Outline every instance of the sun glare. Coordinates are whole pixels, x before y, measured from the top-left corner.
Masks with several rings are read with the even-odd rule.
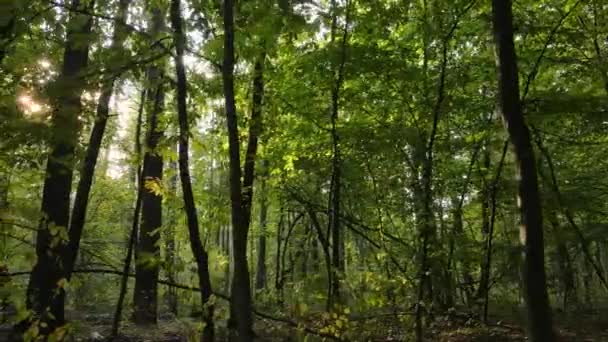
[[[43,105],[39,103],[36,102],[31,96],[27,94],[23,94],[18,97],[17,101],[20,106],[20,107],[25,113],[26,114],[35,114],[41,112],[43,109]]]
[[[42,59],[38,61],[38,65],[42,68],[45,69],[49,69],[51,67],[51,63],[46,59]]]

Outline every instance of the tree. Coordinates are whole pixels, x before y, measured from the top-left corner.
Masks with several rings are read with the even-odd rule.
[[[243,189],[241,181],[240,145],[234,93],[234,6],[233,0],[225,0],[223,6],[224,46],[224,55],[222,71],[226,121],[228,131],[229,151],[229,165],[230,173],[229,177],[233,236],[232,240],[234,269],[231,290],[230,315],[232,339],[236,341],[251,341],[253,337],[253,322],[251,309],[252,305],[247,254],[248,220],[243,198]]]
[[[32,271],[27,291],[27,306],[33,310],[34,316],[29,319],[30,327],[36,327],[43,338],[54,332],[65,323],[64,310],[65,293],[63,287],[66,275],[66,265],[63,259],[66,247],[69,219],[70,197],[75,156],[74,152],[79,130],[78,116],[81,111],[81,96],[85,83],[82,74],[87,66],[89,47],[87,36],[91,31],[92,17],[72,12],[69,19],[61,73],[56,83],[51,86],[50,93],[53,105],[52,124],[52,134],[47,162],[41,209],[42,213],[36,238],[36,249],[37,261]],[[73,0],[69,6],[76,9],[90,10],[94,5],[94,1]]]
[[[196,261],[198,274],[204,327],[201,341],[214,341],[213,305],[210,300],[212,294],[210,277],[208,265],[208,255],[201,242],[198,220],[191,182],[189,166],[189,148],[188,143],[190,131],[187,109],[187,80],[183,57],[186,43],[186,37],[182,24],[180,0],[172,0],[171,4],[170,13],[176,49],[175,64],[177,83],[177,109],[179,121],[179,171],[187,220],[190,244],[192,252]]]
[[[157,305],[160,252],[159,242],[160,236],[159,228],[162,224],[162,192],[163,158],[159,150],[164,134],[162,119],[164,108],[164,95],[165,89],[163,72],[162,65],[151,65],[147,71],[147,111],[146,120],[148,129],[145,142],[145,153],[143,163],[143,171],[144,191],[142,195],[142,216],[136,251],[136,274],[134,294],[134,314],[133,319],[136,324],[156,324],[157,318]],[[151,18],[150,35],[157,38],[161,36],[164,26],[164,10],[161,5],[151,9]]]
[[[498,91],[499,107],[515,153],[519,180],[518,199],[521,216],[520,237],[522,245],[522,255],[523,259],[522,272],[524,291],[524,299],[527,305],[529,333],[531,341],[555,341],[555,334],[553,330],[545,277],[543,228],[542,211],[540,199],[535,158],[528,127],[524,119],[519,94],[519,86],[516,54],[513,39],[513,29],[512,4],[510,0],[492,0],[493,18],[493,28],[497,59],[498,71]]]

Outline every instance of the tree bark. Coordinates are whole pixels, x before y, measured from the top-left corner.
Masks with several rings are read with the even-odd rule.
[[[260,235],[258,239],[257,254],[257,258],[256,279],[255,288],[259,290],[264,289],[266,286],[267,281],[266,262],[266,245],[267,223],[268,202],[268,198],[266,186],[266,178],[268,174],[268,161],[264,159],[261,163],[263,168],[262,172],[261,187],[260,191],[261,195],[260,200]]]
[[[175,282],[176,274],[176,261],[177,255],[175,235],[176,231],[175,227],[178,223],[177,216],[177,212],[176,208],[170,207],[167,211],[167,215],[168,217],[166,227],[164,231],[165,253],[165,259],[164,266],[167,277],[170,282]],[[171,171],[171,176],[169,180],[168,190],[172,197],[177,197],[178,193],[177,189],[178,173],[178,163],[172,160],[169,164],[169,168]],[[169,310],[176,318],[178,313],[178,299],[176,289],[172,288],[168,288],[165,294],[165,300]]]
[[[497,55],[498,74],[499,105],[512,145],[513,143],[519,179],[519,204],[521,215],[520,235],[522,246],[523,265],[522,269],[524,297],[527,306],[529,334],[531,342],[548,342],[555,341],[556,337],[552,327],[552,321],[546,285],[546,280],[544,260],[544,245],[542,212],[539,193],[535,158],[528,127],[524,119],[519,94],[517,60],[513,38],[512,5],[511,0],[492,0],[494,37]]]
[[[348,31],[349,19],[349,3],[347,0],[346,5],[346,11],[345,24],[341,41],[340,59],[333,67],[331,97],[331,132],[332,150],[330,191],[329,220],[329,231],[331,232],[332,250],[332,268],[333,272],[332,276],[331,299],[330,306],[334,306],[341,303],[340,282],[343,278],[345,267],[344,248],[345,238],[342,230],[340,218],[341,194],[341,179],[342,167],[340,142],[340,138],[337,126],[339,117],[339,111],[340,91],[342,87],[344,76],[344,69],[346,61]],[[336,0],[332,0],[332,11],[331,40],[333,44],[336,40],[337,30],[337,5]]]
[[[251,290],[249,284],[249,272],[247,258],[247,244],[248,230],[246,212],[243,202],[243,197],[241,180],[240,145],[235,103],[234,82],[234,0],[225,0],[223,8],[224,43],[224,55],[222,71],[225,103],[225,109],[229,143],[230,187],[231,209],[231,217],[233,229],[233,237],[232,241],[233,247],[234,271],[231,287],[230,318],[229,327],[231,340],[248,342],[254,339],[251,297]]]
[[[170,12],[176,50],[175,61],[177,84],[177,108],[180,128],[179,137],[179,171],[187,219],[191,250],[196,261],[200,288],[202,317],[204,325],[202,336],[202,341],[214,341],[213,305],[209,301],[212,294],[207,252],[204,248],[200,237],[198,219],[194,199],[189,168],[189,126],[187,108],[187,81],[183,57],[185,48],[186,38],[182,25],[180,0],[172,0]]]
[[[481,231],[484,242],[483,247],[483,253],[484,257],[482,258],[480,268],[481,272],[478,290],[476,296],[478,300],[485,298],[489,283],[490,265],[488,265],[485,257],[488,253],[490,234],[490,212],[491,192],[491,187],[487,175],[489,174],[490,166],[490,153],[487,145],[483,152],[483,161],[482,184],[481,199],[480,197],[481,206],[482,226]]]
[[[159,145],[164,136],[163,129],[160,125],[164,108],[164,90],[162,65],[155,64],[150,66],[147,71],[147,83],[148,83],[146,116],[148,128],[146,136],[143,169],[142,215],[136,248],[135,269],[136,274],[134,290],[134,306],[133,321],[139,325],[156,324],[157,320],[159,263],[160,259],[160,248],[159,244],[160,236],[159,229],[162,225],[162,194],[155,192],[150,187],[160,186],[163,175],[163,159],[158,150]],[[150,35],[158,38],[165,28],[164,19],[164,11],[159,7],[154,7],[150,10],[151,16]]]
[[[65,292],[59,282],[66,277],[65,268],[62,258],[66,250],[67,232],[69,221],[70,198],[74,163],[74,154],[80,128],[78,117],[81,111],[81,96],[85,83],[81,74],[87,66],[89,46],[88,40],[83,41],[77,37],[90,34],[93,18],[82,14],[70,13],[61,73],[56,83],[51,86],[50,96],[53,109],[50,148],[47,163],[42,200],[42,216],[36,238],[36,248],[37,262],[33,269],[28,286],[26,304],[35,313],[30,321],[19,325],[18,330],[32,324],[38,324],[41,338],[45,338],[56,329],[64,324],[64,306]],[[92,9],[94,1],[72,0],[71,7],[82,9]]]
[[[149,130],[146,145],[146,151],[143,163],[143,177],[144,185],[142,197],[142,215],[136,250],[136,274],[134,296],[134,323],[139,324],[156,324],[157,316],[157,283],[159,272],[158,262],[160,257],[160,251],[158,243],[160,238],[159,229],[162,224],[162,195],[154,192],[148,188],[147,182],[158,184],[162,179],[163,169],[163,160],[156,149],[164,133],[157,128],[164,103],[164,85],[158,84],[155,92],[151,91],[148,100],[155,102],[148,116]],[[154,76],[149,75],[151,81],[156,80]]]

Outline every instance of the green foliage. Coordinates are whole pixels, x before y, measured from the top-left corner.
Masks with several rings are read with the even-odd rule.
[[[408,315],[417,299],[421,248],[420,233],[426,228],[422,215],[425,164],[431,154],[430,202],[432,238],[427,253],[432,267],[424,271],[433,281],[434,298],[425,298],[424,305],[440,311],[449,307],[478,312],[480,299],[476,297],[488,249],[487,223],[493,219],[490,311],[496,302],[517,302],[520,279],[515,164],[510,148],[501,162],[506,134],[496,112],[496,66],[491,34],[489,2],[434,0],[413,2],[352,0],[345,2],[301,2],[263,0],[238,2],[236,10],[236,51],[235,86],[242,161],[246,153],[252,107],[254,63],[264,54],[263,130],[260,136],[248,246],[250,276],[254,285],[262,237],[266,240],[266,286],[254,291],[256,309],[297,320],[294,329],[303,337],[305,328],[355,341],[366,324],[353,319],[364,315],[399,313],[398,323],[408,327],[412,322]],[[514,11],[521,95],[536,154],[545,222],[546,265],[552,302],[557,307],[566,294],[565,271],[569,265],[576,290],[572,304],[588,305],[586,297],[602,302],[606,297],[591,260],[606,274],[607,165],[608,11],[601,1],[516,1]],[[155,38],[146,33],[149,7],[168,7],[168,0],[134,1],[126,25],[113,22],[117,0],[96,1],[93,33],[76,37],[75,44],[92,43],[78,120],[78,138],[77,165],[81,167],[103,81],[116,78],[110,121],[91,193],[77,269],[121,270],[133,214],[136,175],[142,157],[135,154],[134,137],[140,89],[151,89],[144,75],[152,63],[162,69],[166,86],[165,108],[160,125],[166,135],[155,152],[164,158],[164,179],[144,179],[145,190],[163,198],[163,226],[159,229],[161,256],[140,254],[137,263],[161,265],[161,278],[179,284],[199,286],[189,242],[177,162],[178,127],[176,118],[172,35],[168,31]],[[34,246],[54,112],[62,107],[51,100],[65,97],[70,84],[60,77],[69,8],[46,8],[46,2],[14,2],[0,5],[0,261],[14,271],[28,271],[36,260]],[[232,244],[228,156],[221,70],[224,41],[220,1],[181,1],[187,31],[188,113],[190,117],[190,168],[203,244],[208,252],[212,287],[219,294],[230,293]],[[335,129],[340,151],[341,227],[345,246],[345,271],[340,281],[342,306],[325,313],[331,267],[326,264],[325,248],[334,246],[329,233],[331,185],[335,176],[331,110],[343,52],[344,58]],[[111,313],[118,293],[118,277],[112,274],[81,273],[61,285],[67,292],[69,309]],[[202,329],[184,316],[200,309],[197,294],[177,289],[179,308],[176,323],[193,340]],[[23,302],[27,279],[15,277],[0,288],[18,306],[20,315],[28,315]],[[125,48],[118,51],[108,48],[115,24],[125,26]],[[52,246],[68,240],[68,228],[49,225]],[[219,296],[215,298],[217,321],[228,316],[226,304]],[[55,332],[56,341],[72,331],[69,326]],[[33,325],[26,338],[37,339],[40,327]],[[147,131],[146,115],[150,108],[144,108],[142,133]],[[158,288],[165,298],[171,292],[163,285]],[[490,195],[494,190],[496,207],[492,208]],[[332,40],[332,17],[337,21]]]

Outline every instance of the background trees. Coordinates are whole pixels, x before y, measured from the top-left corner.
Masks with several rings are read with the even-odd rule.
[[[322,2],[260,1],[227,2],[119,0],[68,3],[37,1],[9,6],[0,19],[0,214],[0,257],[15,275],[5,287],[22,316],[20,328],[31,336],[50,333],[63,326],[61,297],[65,290],[69,328],[58,333],[78,332],[79,312],[114,313],[121,275],[127,290],[125,309],[117,314],[151,326],[167,323],[168,315],[202,317],[206,340],[224,338],[230,328],[234,339],[250,341],[253,335],[282,334],[269,328],[293,324],[298,332],[356,340],[394,332],[374,332],[379,317],[393,312],[391,325],[424,339],[432,333],[426,327],[444,313],[465,313],[491,321],[504,318],[504,309],[527,301],[531,317],[548,315],[546,301],[567,312],[601,307],[606,293],[606,135],[606,6],[600,1],[518,1],[512,9],[513,32],[509,32],[508,2],[431,0],[367,2],[358,0]],[[526,237],[526,263],[520,261],[518,196],[524,212]],[[132,239],[135,243],[135,267],[124,263]],[[545,281],[528,281],[531,273],[540,277],[545,266]],[[535,325],[548,335],[549,320]],[[540,285],[533,296],[525,283]],[[494,48],[501,59],[497,70]]]

